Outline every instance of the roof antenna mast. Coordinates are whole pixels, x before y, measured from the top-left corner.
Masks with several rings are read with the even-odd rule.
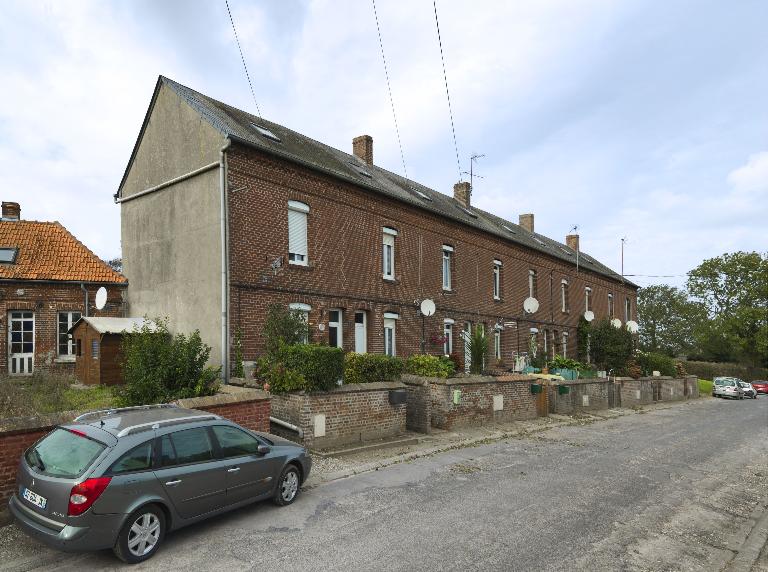
[[[473,168],[475,164],[479,158],[486,157],[482,154],[473,153],[470,158],[470,172],[463,171],[462,174],[466,174],[470,175],[470,192],[472,192],[474,187],[474,177],[481,178],[485,178],[474,173],[474,169]]]

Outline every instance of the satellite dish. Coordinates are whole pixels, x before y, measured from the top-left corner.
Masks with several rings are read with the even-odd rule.
[[[589,311],[589,310],[585,312],[583,316],[586,321],[589,322],[593,321],[595,316],[593,311]]]
[[[621,327],[621,320],[617,319],[619,318],[615,318],[611,320],[611,325],[617,329]]]
[[[637,333],[639,329],[637,322],[631,320],[626,323],[627,330],[631,333]]]
[[[105,287],[101,287],[96,291],[95,301],[96,309],[101,310],[104,308],[107,301],[107,291]]]
[[[435,313],[436,307],[434,301],[430,299],[424,299],[420,305],[420,310],[422,314],[427,317],[431,316]]]
[[[534,297],[530,297],[525,299],[523,306],[525,312],[531,314],[535,313],[539,308],[539,303]]]
[[[537,334],[539,332],[538,328],[533,327],[531,328],[530,329],[530,333],[533,334]]]

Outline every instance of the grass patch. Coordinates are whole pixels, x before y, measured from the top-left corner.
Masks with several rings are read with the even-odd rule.
[[[698,379],[698,385],[700,398],[701,397],[711,396],[713,388],[713,381],[702,379]]]
[[[111,389],[106,386],[83,387],[74,385],[74,379],[70,377],[41,374],[36,374],[27,378],[0,378],[0,418],[41,415],[74,410],[80,411],[109,408],[115,405],[116,400]]]

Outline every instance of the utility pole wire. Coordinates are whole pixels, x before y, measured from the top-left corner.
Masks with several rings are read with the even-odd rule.
[[[375,0],[372,0],[373,8],[376,24],[378,36],[384,68],[386,81],[391,105],[398,144],[399,146],[402,164],[405,178],[408,180],[408,176],[407,171],[403,148],[399,131],[398,123],[395,110],[395,106],[391,89],[387,63],[385,55],[382,37],[377,13]]]
[[[447,78],[440,32],[438,16],[436,4],[436,0],[433,0],[433,4],[440,52],[445,85],[447,99],[454,144],[456,155],[459,178],[460,182],[462,179],[462,173],[456,136],[453,116]]]
[[[249,85],[252,97],[256,106],[257,115],[261,120],[261,114],[259,106],[255,97],[254,89],[250,77],[238,36],[233,18],[228,1],[229,0],[225,0],[225,2],[237,45],[239,51],[241,56],[241,60],[244,68],[246,77]]]

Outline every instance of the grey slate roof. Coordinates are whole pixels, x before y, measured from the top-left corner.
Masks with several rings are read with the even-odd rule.
[[[576,265],[576,252],[565,245],[538,233],[529,233],[519,225],[482,210],[472,207],[469,214],[451,197],[374,165],[370,167],[357,157],[331,147],[280,125],[255,116],[211,98],[160,75],[158,86],[162,83],[171,89],[196,110],[205,119],[225,136],[258,149],[298,163],[416,207],[459,222],[571,264]],[[638,287],[582,251],[579,254],[579,267],[631,286]],[[275,141],[259,132],[254,124],[271,131],[280,141]],[[426,195],[426,199],[418,194]]]

